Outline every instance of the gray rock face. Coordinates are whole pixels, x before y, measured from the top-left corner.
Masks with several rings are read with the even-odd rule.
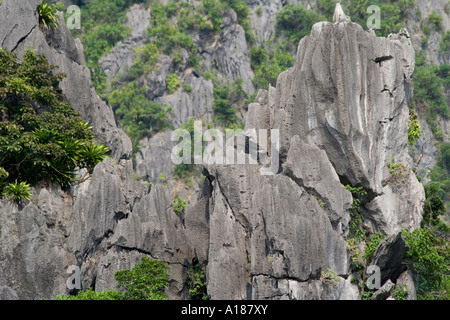
[[[381,283],[384,283],[389,280],[395,281],[406,268],[403,262],[406,256],[407,247],[401,233],[396,234],[398,235],[392,235],[382,240],[379,244],[375,252],[370,264],[378,266],[380,268],[381,276]]]
[[[59,66],[58,72],[66,73],[66,78],[61,81],[60,88],[75,110],[87,121],[93,126],[93,131],[96,138],[100,143],[104,143],[113,150],[112,155],[117,161],[122,158],[130,159],[132,149],[130,140],[121,129],[117,128],[112,110],[106,103],[99,98],[92,86],[89,71],[84,63],[83,53],[83,49],[79,40],[74,40],[61,18],[60,23],[60,28],[51,35],[47,35],[39,29],[37,18],[35,20],[36,6],[32,10],[12,4],[8,6],[9,1],[1,5],[11,9],[10,15],[13,16],[18,20],[29,21],[34,21],[34,26],[29,33],[17,42],[15,46],[5,47],[19,54],[23,53],[25,49],[32,48],[45,55],[51,64]],[[27,10],[23,12],[20,10]]]
[[[394,157],[409,164],[407,135],[408,109],[407,103],[411,96],[411,78],[414,67],[413,48],[399,40],[377,38],[352,22],[333,24],[324,22],[315,25],[310,36],[300,42],[295,66],[280,75],[276,87],[259,93],[254,104],[249,106],[247,129],[280,129],[282,170],[274,176],[260,176],[261,165],[205,166],[209,176],[213,177],[209,215],[210,222],[208,272],[208,291],[213,299],[272,298],[305,298],[338,299],[341,295],[323,289],[319,279],[322,271],[333,270],[342,282],[349,277],[349,261],[345,238],[348,231],[349,213],[352,197],[342,184],[361,185],[368,191],[368,197],[362,204],[367,229],[376,232],[381,231],[389,235],[396,235],[402,227],[418,228],[425,192],[409,169],[407,180],[402,184],[393,183],[386,164]],[[355,286],[347,282],[346,297],[355,297]],[[386,255],[386,271],[394,258]],[[308,294],[299,294],[306,289]]]
[[[21,53],[27,48],[33,48],[44,54],[51,63],[59,66],[59,71],[67,74],[60,86],[63,93],[77,112],[93,125],[96,139],[108,145],[112,149],[111,156],[96,167],[90,179],[72,187],[70,191],[64,191],[57,185],[40,185],[33,189],[33,200],[20,208],[5,201],[0,201],[0,299],[28,299],[51,298],[66,292],[67,268],[74,265],[81,267],[81,289],[95,287],[101,290],[115,287],[114,272],[119,270],[132,267],[144,256],[167,260],[171,268],[171,282],[167,292],[171,299],[186,297],[184,273],[193,259],[187,241],[179,237],[183,237],[179,220],[171,208],[171,201],[161,197],[162,191],[153,191],[147,196],[147,188],[133,179],[133,165],[130,159],[131,152],[131,142],[121,129],[117,128],[112,110],[97,95],[91,83],[90,73],[85,64],[82,47],[79,41],[73,39],[62,21],[58,31],[51,33],[42,32],[37,24],[36,1],[15,3],[3,0],[0,11],[1,23],[0,42],[5,49]],[[121,220],[135,221],[135,217],[147,217],[152,212],[155,216],[146,219],[161,219],[159,227],[150,223],[151,228],[143,230],[144,238],[138,238],[123,231]],[[151,238],[161,233],[169,242],[148,242]],[[123,244],[124,239],[137,239],[135,247],[129,248]],[[121,237],[116,237],[117,244],[110,242],[117,229]],[[156,211],[148,211],[149,206],[156,206]],[[166,225],[173,225],[173,229],[167,229]],[[179,250],[184,242],[184,249]]]
[[[66,281],[69,275],[65,273],[69,266],[78,264],[75,255],[67,250],[67,238],[72,224],[73,212],[70,196],[61,191],[59,187],[52,186],[47,188],[34,189],[32,201],[20,209],[14,204],[4,201],[0,201],[0,289],[0,299],[36,299],[40,297],[53,297],[61,293],[65,293]]]
[[[442,34],[446,31],[450,29],[450,19],[444,9],[448,1],[444,0],[423,0],[417,2],[414,9],[409,12],[407,21],[406,22],[406,26],[410,32],[413,45],[417,49],[422,49],[422,40],[423,34],[420,30],[420,23],[418,23],[421,19],[426,20],[429,14],[430,14],[434,11],[442,17],[442,25],[441,27],[442,31],[438,30],[436,31],[432,30],[427,43],[425,52],[427,60],[432,62],[435,64],[446,63],[450,63],[450,55],[441,53],[439,49],[442,38]],[[420,16],[417,16],[417,12],[420,12]]]
[[[37,186],[33,192],[33,199],[20,208],[4,201],[0,201],[0,299],[34,299],[66,293],[67,266],[81,266],[82,289],[108,290],[115,287],[114,272],[133,267],[143,256],[164,260],[170,267],[169,299],[187,299],[186,269],[197,260],[206,272],[209,296],[213,299],[360,299],[358,287],[351,282],[350,259],[346,242],[353,198],[343,185],[363,186],[368,192],[361,205],[367,229],[389,235],[378,247],[373,259],[387,279],[401,283],[414,283],[403,271],[398,253],[405,249],[397,235],[402,227],[416,228],[419,224],[424,192],[411,171],[404,182],[393,182],[386,165],[393,157],[406,164],[410,163],[407,138],[408,102],[411,97],[411,77],[414,66],[414,51],[400,40],[377,38],[353,23],[320,23],[315,25],[310,36],[300,42],[295,66],[280,75],[275,88],[260,92],[248,111],[246,129],[277,129],[280,133],[280,170],[276,175],[261,175],[262,165],[248,165],[250,155],[245,154],[247,165],[204,165],[205,182],[196,203],[179,217],[173,210],[170,192],[160,185],[148,187],[134,180],[129,138],[116,126],[112,110],[94,93],[80,43],[72,39],[63,25],[57,34],[47,35],[38,29],[35,6],[4,0],[0,8],[0,23],[22,19],[34,22],[28,26],[26,21],[15,33],[13,23],[0,30],[0,41],[9,50],[20,52],[30,46],[47,55],[51,63],[58,64],[67,77],[61,85],[63,92],[76,110],[94,126],[96,137],[112,149],[112,156],[96,167],[91,178],[65,191],[54,185]],[[252,78],[246,57],[233,58],[234,49],[244,50],[245,37],[233,14],[224,20],[221,46],[205,52],[216,59],[221,70],[231,78],[240,77]],[[181,89],[166,99],[182,106],[176,120],[181,121],[191,115],[208,114],[208,107],[198,108],[194,106],[211,100],[212,89],[205,79],[187,74],[182,78],[200,93],[187,96]],[[163,167],[164,155],[170,149],[165,132],[150,142],[149,150],[139,153],[138,170],[150,177],[162,172],[146,164],[151,159]],[[335,273],[332,281],[323,277],[324,272]]]
[[[113,50],[100,60],[101,68],[107,75],[108,80],[110,80],[115,76],[124,71],[126,67],[130,67],[132,64],[136,56],[133,49],[143,45],[143,41],[148,25],[149,25],[150,13],[149,9],[145,9],[143,5],[136,4],[131,6],[129,12],[127,12],[127,19],[126,26],[132,30],[129,38],[121,42],[113,48]]]
[[[374,293],[371,298],[373,300],[386,300],[391,294],[395,287],[395,285],[392,281],[388,280],[382,287],[375,292]]]

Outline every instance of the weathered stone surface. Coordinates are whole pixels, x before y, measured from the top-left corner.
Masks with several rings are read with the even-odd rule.
[[[253,277],[253,299],[258,300],[336,300],[360,300],[360,294],[357,286],[351,283],[350,279],[339,278],[338,283],[324,283],[319,280],[311,280],[304,282],[300,282],[289,279],[275,279],[262,275]]]
[[[417,300],[417,291],[416,293],[417,284],[415,280],[415,276],[411,270],[405,270],[398,278],[396,284],[396,286],[405,286],[408,291],[408,295],[406,299],[407,300]]]
[[[136,57],[135,51],[132,48],[137,48],[143,45],[143,40],[150,22],[150,10],[145,8],[143,4],[134,4],[126,14],[127,20],[125,25],[131,30],[130,37],[119,43],[104,57],[100,59],[101,66],[101,70],[105,72],[108,80],[110,80],[119,74],[125,71],[126,67],[130,67]]]
[[[18,6],[14,0],[4,0],[0,5],[0,19],[2,27],[0,33],[0,46],[9,51],[13,51],[17,48],[18,44],[24,40],[35,29],[39,27],[37,25],[38,21],[37,8],[41,1],[39,0],[25,1],[22,5]]]
[[[395,282],[402,272],[406,269],[406,265],[404,264],[404,260],[406,256],[407,247],[400,231],[398,234],[389,236],[381,241],[378,246],[371,260],[371,265],[375,265],[380,268],[381,276],[381,283],[384,283],[388,280]]]
[[[371,300],[386,300],[391,294],[395,287],[395,285],[392,281],[388,279],[384,285],[372,294]]]
[[[274,176],[261,176],[259,165],[229,166],[206,166],[209,175],[214,177],[213,205],[210,212],[210,234],[208,271],[208,289],[213,298],[239,299],[248,294],[250,282],[254,297],[275,298],[289,296],[280,291],[280,283],[287,279],[310,284],[319,280],[321,271],[329,269],[344,277],[349,276],[349,261],[345,239],[348,230],[349,212],[352,202],[351,195],[344,189],[343,184],[362,185],[369,194],[362,204],[364,218],[369,229],[395,235],[403,227],[419,227],[424,196],[423,189],[411,171],[402,186],[392,183],[386,163],[394,158],[409,162],[407,134],[408,114],[407,102],[411,97],[411,78],[414,67],[414,50],[402,41],[376,37],[351,22],[335,24],[323,22],[315,25],[310,36],[301,40],[295,66],[279,75],[277,86],[259,94],[255,103],[249,106],[247,129],[279,129],[281,141],[280,153],[283,171]],[[389,245],[384,253],[380,252],[376,261],[380,266],[385,277],[396,279],[401,272],[402,257],[397,257]],[[226,251],[229,258],[226,262],[216,259]],[[264,286],[260,288],[254,277],[263,277]],[[241,267],[249,255],[249,271]],[[326,297],[317,291],[308,297]],[[230,288],[225,296],[218,287]],[[234,286],[222,282],[224,275]],[[215,222],[222,233],[215,232]],[[340,295],[329,294],[330,299]]]
[[[4,201],[0,201],[0,299],[35,299],[41,297],[53,297],[61,293],[65,293],[67,275],[66,271],[69,266],[77,263],[75,255],[67,249],[67,232],[70,228],[73,211],[70,197],[55,186],[49,186],[45,188],[33,189],[33,199],[21,208],[14,204]]]
[[[96,138],[99,142],[107,145],[112,151],[112,155],[117,162],[122,158],[130,158],[132,149],[130,140],[121,129],[117,128],[113,112],[111,108],[103,101],[99,97],[92,86],[89,70],[84,63],[83,52],[82,46],[78,39],[76,42],[70,35],[70,33],[62,20],[60,20],[60,25],[57,31],[52,31],[53,35],[47,35],[39,29],[36,19],[35,26],[27,36],[19,41],[14,49],[16,53],[21,54],[25,49],[30,48],[36,49],[40,53],[44,54],[50,63],[58,66],[58,72],[66,73],[66,77],[61,81],[60,86],[62,92],[71,104],[74,110],[78,112],[81,116],[93,126],[93,131]],[[31,19],[33,12],[26,11],[28,15],[19,18],[24,20]]]
[[[29,19],[19,27],[12,23],[0,31],[0,41],[9,50],[20,52],[30,46],[43,53],[67,75],[60,88],[79,113],[94,126],[95,138],[112,148],[112,156],[97,166],[91,178],[65,192],[54,186],[38,186],[31,201],[20,208],[0,201],[0,299],[52,297],[66,292],[67,266],[80,265],[82,274],[82,289],[110,290],[115,287],[114,272],[132,267],[144,256],[166,261],[170,267],[169,299],[187,299],[186,270],[196,260],[206,271],[208,291],[212,299],[360,299],[358,287],[351,283],[350,262],[346,241],[352,197],[343,185],[363,186],[368,192],[361,205],[366,228],[374,232],[382,231],[389,236],[379,244],[372,262],[381,268],[382,282],[413,283],[402,264],[406,248],[398,234],[402,227],[416,228],[419,223],[424,191],[411,172],[402,183],[393,183],[386,165],[392,158],[409,165],[407,133],[408,102],[412,94],[411,76],[414,69],[414,50],[402,40],[377,38],[353,23],[319,23],[314,26],[311,35],[300,42],[295,66],[279,75],[277,86],[260,92],[248,109],[246,129],[279,129],[281,141],[279,173],[271,176],[261,175],[262,165],[204,165],[205,183],[196,204],[178,217],[171,207],[172,193],[160,185],[148,187],[133,179],[130,139],[116,125],[112,111],[95,93],[85,64],[80,43],[72,39],[63,25],[58,33],[46,35],[38,29],[34,2],[15,6],[10,0],[4,0],[0,7],[0,22]],[[208,117],[212,114],[213,96],[212,83],[199,76],[197,71],[173,69],[171,57],[161,56],[162,69],[138,80],[149,88],[148,97],[174,107],[174,124],[178,125],[190,117]],[[215,61],[223,79],[232,80],[241,77],[248,92],[252,92],[251,71],[243,28],[237,25],[236,15],[232,13],[225,17],[220,39],[216,41],[193,36],[207,64]],[[171,174],[168,131],[152,138],[137,156],[138,173],[156,180],[161,172]],[[166,95],[166,76],[175,71],[194,89],[189,95],[181,88],[172,95]],[[130,63],[131,56],[118,54],[110,70]],[[321,281],[321,273],[328,270],[336,272],[338,282]],[[133,36],[137,39],[143,34],[145,22],[136,20]],[[253,13],[258,4],[272,8],[267,0],[251,1]],[[270,31],[258,32],[258,38],[264,39]]]

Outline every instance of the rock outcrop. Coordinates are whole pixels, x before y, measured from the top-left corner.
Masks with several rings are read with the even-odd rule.
[[[350,282],[350,264],[346,243],[352,198],[345,185],[362,186],[369,195],[361,202],[366,229],[395,236],[403,227],[417,228],[420,224],[424,192],[411,170],[406,168],[406,177],[401,181],[393,178],[386,165],[393,159],[409,164],[407,132],[409,110],[407,104],[412,95],[412,75],[414,68],[414,52],[411,46],[400,41],[376,37],[350,22],[315,24],[310,35],[299,42],[296,66],[280,74],[276,87],[259,93],[255,103],[249,106],[249,116],[246,129],[276,129],[280,130],[280,148],[281,170],[274,176],[264,176],[260,174],[262,166],[253,165],[233,166],[210,165],[205,167],[213,190],[207,207],[209,222],[209,251],[207,263],[208,291],[213,299],[262,299],[313,298],[321,299],[358,298],[357,289]],[[332,269],[341,279],[338,285],[320,281],[321,273]],[[185,219],[194,211],[189,209]]]
[[[111,156],[96,167],[90,179],[74,186],[69,190],[62,190],[60,186],[42,184],[34,188],[32,200],[20,207],[3,200],[0,204],[0,299],[30,299],[49,298],[67,292],[66,284],[68,267],[75,265],[81,268],[82,289],[92,288],[101,290],[115,287],[114,271],[131,268],[144,256],[166,260],[171,266],[171,282],[167,292],[170,299],[184,298],[186,294],[185,273],[193,258],[192,251],[187,244],[181,251],[179,246],[188,241],[179,238],[180,220],[171,208],[171,201],[161,196],[165,192],[157,187],[150,190],[145,185],[134,180],[130,140],[121,129],[117,127],[112,109],[98,97],[92,85],[89,71],[86,67],[81,43],[72,37],[62,20],[57,31],[48,32],[38,27],[37,6],[42,2],[37,0],[18,3],[6,0],[0,5],[0,42],[5,49],[20,54],[27,48],[35,49],[46,56],[50,63],[59,66],[59,70],[67,75],[60,85],[61,91],[76,111],[92,125],[95,139],[111,148]],[[145,222],[160,219],[161,223],[159,227],[150,222],[150,229],[144,228],[141,238],[132,228],[124,228],[120,222],[124,219],[131,222],[140,219],[142,226],[148,226]],[[169,240],[165,242],[155,239],[156,234]],[[156,206],[152,212],[149,206]],[[114,237],[116,230],[120,237]],[[129,244],[133,238],[133,247]]]
[[[400,40],[377,38],[352,22],[330,23],[324,22],[314,25],[311,34],[299,43],[295,66],[280,75],[275,88],[260,91],[248,110],[246,129],[278,130],[280,138],[280,165],[277,174],[261,175],[264,166],[248,164],[251,154],[245,153],[246,148],[238,148],[248,161],[245,165],[204,165],[205,180],[196,203],[179,217],[172,208],[172,199],[163,185],[148,186],[134,180],[130,140],[116,124],[112,110],[95,93],[84,61],[81,43],[73,39],[64,25],[52,34],[40,30],[36,13],[38,0],[17,3],[10,0],[4,0],[0,7],[0,43],[8,50],[20,53],[27,47],[35,48],[68,75],[61,85],[62,92],[80,114],[93,125],[96,138],[112,149],[111,157],[98,164],[90,179],[64,191],[57,185],[39,185],[34,188],[32,200],[21,207],[2,201],[0,205],[0,299],[37,299],[66,293],[67,268],[73,264],[81,267],[82,289],[107,290],[115,287],[114,272],[130,268],[144,256],[164,260],[170,267],[170,284],[167,292],[170,299],[187,299],[186,270],[197,260],[206,272],[208,294],[214,299],[360,299],[358,287],[351,282],[351,263],[346,241],[353,198],[344,185],[362,186],[368,194],[360,200],[365,227],[369,232],[382,232],[395,240],[402,227],[418,228],[425,193],[413,173],[406,167],[403,179],[394,179],[386,164],[394,158],[406,165],[411,161],[408,154],[408,103],[412,95],[412,73],[414,69],[414,49]],[[230,77],[247,77],[244,83],[251,84],[251,75],[241,63],[248,64],[245,57],[232,57],[224,51],[231,50],[232,46],[207,51]],[[223,39],[236,46],[245,45],[243,29],[235,24],[236,16],[232,14],[224,20]],[[390,272],[389,281],[413,285],[412,276],[400,268]],[[402,241],[386,241],[379,247],[379,260],[391,258],[390,248]],[[141,155],[140,170],[149,177],[154,175],[145,163],[159,154]],[[335,275],[331,281],[322,275],[328,272]],[[190,79],[192,87],[200,79]],[[161,155],[166,146],[161,142]],[[154,137],[166,141],[167,137]]]

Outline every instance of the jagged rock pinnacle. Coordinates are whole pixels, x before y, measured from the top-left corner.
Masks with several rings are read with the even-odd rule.
[[[346,15],[345,14],[340,3],[336,3],[336,5],[333,17],[333,22],[336,23],[347,22],[351,22],[350,17],[349,17]]]

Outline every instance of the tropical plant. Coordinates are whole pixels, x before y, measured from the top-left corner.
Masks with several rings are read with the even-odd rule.
[[[93,139],[92,128],[72,108],[62,95],[58,87],[65,74],[55,73],[56,66],[50,65],[45,57],[31,50],[27,50],[22,57],[23,61],[19,62],[19,58],[13,53],[0,49],[0,116],[0,165],[7,174],[6,178],[2,173],[3,183],[26,182],[32,185],[42,180],[55,181],[64,186],[68,186],[75,181],[75,170],[86,167],[91,170],[105,155],[88,153],[86,147],[107,152],[106,146],[97,146]]]
[[[418,120],[418,115],[416,110],[412,109],[413,110],[410,110],[409,122],[408,131],[408,140],[410,144],[411,148],[413,146],[416,140],[420,138],[421,134],[421,128],[420,124]]]
[[[407,254],[408,262],[408,266],[417,274],[418,288],[418,294],[423,295],[438,290],[440,286],[450,275],[449,260],[449,247],[448,240],[438,238],[427,228],[420,228],[410,232],[405,229],[402,233],[408,248]]]
[[[207,289],[206,276],[201,268],[200,264],[197,263],[190,266],[186,274],[187,278],[186,282],[189,287],[189,295],[192,300],[206,300],[210,298],[207,293]]]
[[[406,300],[409,294],[409,291],[406,285],[397,285],[393,291],[392,293],[392,297],[396,300]]]
[[[183,199],[184,198],[178,197],[176,198],[175,198],[172,204],[174,211],[177,215],[179,215],[185,211],[185,210],[188,206],[188,202]]]
[[[362,187],[354,187],[350,185],[345,185],[345,189],[351,192],[353,197],[353,203],[352,207],[350,211],[350,215],[351,219],[349,224],[350,230],[353,236],[357,243],[361,242],[365,237],[367,233],[362,226],[363,220],[360,212],[361,200],[360,198],[367,195],[367,191]]]
[[[3,190],[3,195],[13,201],[18,203],[23,201],[24,200],[29,200],[31,197],[30,185],[25,182],[17,182],[17,179],[16,181],[5,186]]]
[[[115,273],[115,279],[117,280],[119,289],[124,289],[123,298],[127,300],[166,300],[166,295],[165,290],[169,283],[169,274],[166,272],[170,269],[162,260],[153,260],[147,257],[143,257],[141,261],[134,266],[132,270],[122,270]]]
[[[168,119],[168,114],[172,111],[168,106],[155,103],[146,97],[146,91],[145,87],[138,87],[136,81],[133,81],[127,85],[113,91],[108,97],[108,101],[115,111],[120,125],[130,137],[135,151],[138,149],[140,139],[145,135],[152,135],[160,131],[172,127]]]
[[[50,4],[46,3],[46,0],[42,0],[42,2],[38,7],[38,13],[39,21],[40,25],[47,29],[57,29],[59,25],[59,23],[57,14],[57,10],[54,4]]]
[[[405,164],[401,162],[396,162],[394,157],[393,159],[392,157],[392,161],[388,162],[387,165],[389,172],[391,176],[390,179],[395,182],[404,182],[409,174],[409,171]]]
[[[172,73],[168,75],[166,80],[167,84],[167,88],[170,94],[172,94],[180,87],[181,81],[179,77],[176,74]]]
[[[379,244],[385,237],[380,233],[376,233],[378,234],[373,234],[369,236],[369,238],[366,242],[365,250],[364,254],[364,258],[368,260],[370,260],[374,254]]]
[[[83,291],[79,291],[77,295],[73,295],[63,294],[59,295],[52,299],[53,300],[70,300],[74,301],[83,300],[123,300],[123,298],[122,293],[116,290],[111,290],[96,292],[98,291],[93,291],[92,288],[87,289],[89,290]]]
[[[242,124],[237,114],[238,108],[245,103],[245,99],[247,99],[248,95],[243,88],[243,81],[241,78],[237,78],[236,80],[230,83],[226,83],[222,85],[217,84],[213,89],[214,97],[214,104],[213,109],[215,113],[218,124],[219,124],[231,129],[238,128],[240,124]]]
[[[80,151],[82,161],[82,165],[87,168],[90,174],[96,165],[104,160],[106,156],[110,151],[108,147],[102,144],[98,144],[90,142],[91,143],[82,144],[81,149],[81,153]]]

